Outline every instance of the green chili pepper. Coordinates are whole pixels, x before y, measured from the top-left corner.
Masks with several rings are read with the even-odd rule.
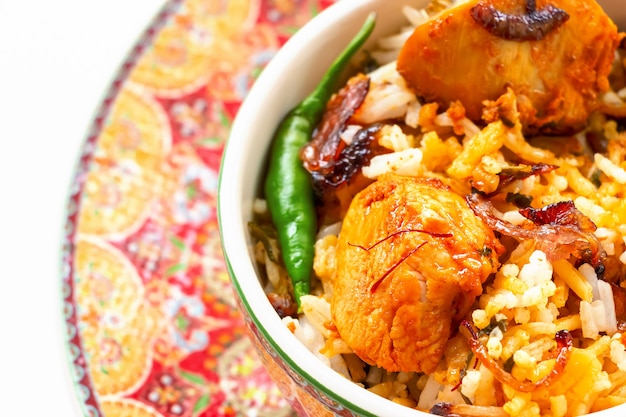
[[[335,90],[337,84],[348,62],[366,40],[374,29],[376,17],[374,13],[368,16],[363,26],[347,47],[333,63],[315,90],[287,114],[277,129],[270,155],[269,168],[265,183],[265,194],[272,219],[277,229],[283,261],[293,284],[295,300],[300,308],[300,296],[310,293],[310,277],[313,265],[315,239],[317,228],[317,219],[309,173],[305,170],[300,159],[301,148],[310,141],[314,129],[321,117],[328,101]]]

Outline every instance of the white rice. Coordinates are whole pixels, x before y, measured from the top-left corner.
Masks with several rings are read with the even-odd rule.
[[[394,61],[379,68],[368,74],[370,78],[370,87],[367,95],[357,114],[354,115],[355,119],[365,125],[388,119],[400,118],[404,117],[410,105],[417,101],[415,94],[409,89],[403,77],[397,72],[395,62]]]
[[[626,171],[612,162],[611,160],[600,154],[596,153],[594,156],[594,160],[596,167],[606,175],[610,177],[620,184],[626,184]]]
[[[604,331],[609,335],[614,335],[617,331],[617,321],[612,286],[611,288],[610,284],[602,280],[598,280],[598,285],[599,295],[605,311],[605,324]]]
[[[420,396],[418,404],[418,408],[423,409],[430,409],[437,399],[439,392],[442,387],[435,379],[433,375],[430,375],[424,387]]]
[[[393,172],[402,175],[408,176],[417,174],[420,171],[422,159],[422,151],[416,148],[411,148],[402,151],[386,154],[376,156],[370,160],[370,165],[362,168],[363,175],[368,178],[374,179],[385,173]]]
[[[357,132],[362,129],[362,126],[358,125],[347,125],[344,129],[340,134],[340,137],[343,142],[347,145],[351,144]]]

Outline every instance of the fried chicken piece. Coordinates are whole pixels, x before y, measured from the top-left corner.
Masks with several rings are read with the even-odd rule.
[[[599,95],[609,88],[608,77],[619,41],[617,27],[594,0],[537,0],[535,5],[533,0],[470,0],[440,14],[417,28],[402,48],[397,64],[398,70],[418,95],[429,101],[434,101],[445,107],[458,99],[465,107],[468,118],[480,121],[484,100],[496,100],[510,86],[518,97],[518,103],[525,134],[570,134],[583,128],[591,112],[599,106]]]
[[[452,191],[438,179],[417,178],[385,175],[358,194],[353,201],[344,220],[337,247],[337,272],[334,279],[331,307],[334,321],[341,337],[362,360],[393,372],[432,372],[441,358],[452,328],[467,312],[478,295],[482,293],[482,284],[499,266],[498,256],[504,249],[492,232],[470,209],[462,197]]]

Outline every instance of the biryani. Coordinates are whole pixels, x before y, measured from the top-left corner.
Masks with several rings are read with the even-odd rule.
[[[263,197],[255,203],[256,221],[249,226],[256,242],[256,258],[265,273],[267,295],[288,328],[321,360],[356,384],[399,404],[440,415],[481,416],[579,416],[626,403],[626,112],[626,85],[623,36],[593,0],[528,1],[490,0],[455,2],[435,0],[424,11],[406,7],[407,26],[396,35],[381,40],[362,69],[332,96],[323,119],[300,158],[309,170],[317,204],[318,225],[310,293],[294,301],[292,285],[279,255],[281,250]],[[320,157],[332,167],[318,170]]]

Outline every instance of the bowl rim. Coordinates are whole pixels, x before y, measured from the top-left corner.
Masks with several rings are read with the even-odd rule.
[[[248,137],[254,123],[252,116],[262,108],[262,98],[271,96],[270,87],[279,81],[279,69],[300,51],[302,43],[309,44],[315,41],[319,34],[345,22],[363,21],[375,4],[382,0],[365,0],[360,2],[344,1],[334,3],[314,17],[289,39],[268,64],[252,87],[238,111],[223,153],[218,182],[218,222],[224,256],[233,287],[244,309],[261,335],[282,360],[305,382],[314,387],[341,407],[363,416],[397,415],[422,417],[428,414],[393,402],[377,395],[349,381],[343,376],[321,362],[290,332],[274,311],[256,277],[256,271],[240,236],[247,235],[242,223],[246,204],[242,203],[241,172],[238,168],[242,154],[248,151],[237,137]],[[398,3],[406,4],[410,0],[397,0]],[[296,104],[291,102],[285,109]],[[246,259],[243,263],[241,258],[244,254]],[[252,212],[250,201],[248,209]]]
[[[430,414],[401,405],[379,396],[353,383],[346,384],[346,378],[322,363],[288,330],[269,303],[257,278],[256,268],[250,257],[248,235],[243,223],[246,213],[252,213],[252,201],[242,202],[244,179],[240,167],[241,156],[252,153],[238,137],[250,137],[263,105],[263,98],[272,96],[271,87],[280,81],[280,68],[286,65],[304,44],[308,45],[315,42],[318,35],[343,22],[355,22],[357,16],[362,21],[375,4],[382,4],[387,8],[392,1],[401,4],[427,3],[427,0],[368,0],[354,1],[343,0],[331,5],[314,17],[292,36],[270,61],[250,90],[239,109],[223,152],[218,181],[218,224],[226,267],[236,296],[252,322],[271,349],[305,382],[339,405],[361,416],[396,415],[422,417]],[[594,413],[599,417],[614,417],[626,409],[626,404]],[[285,113],[296,103],[288,100],[281,104]],[[600,0],[599,3],[617,4],[620,0]],[[373,34],[372,40],[379,35]]]

